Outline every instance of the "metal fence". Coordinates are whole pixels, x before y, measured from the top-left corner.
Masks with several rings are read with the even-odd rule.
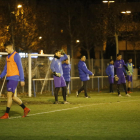
[[[39,94],[42,92],[42,94],[46,94],[50,95],[53,94],[54,86],[53,82],[52,73],[50,69],[50,65],[51,61],[49,57],[45,56],[43,57],[39,57],[39,56],[36,58],[32,58],[31,60],[32,72],[32,76],[31,74],[32,79],[43,79],[48,78],[48,80],[33,80],[32,89],[32,94],[36,93]],[[88,91],[99,91],[97,92],[104,91],[109,91],[109,85],[108,78],[106,75],[105,70],[109,61],[110,60],[92,59],[91,58],[90,63],[89,65],[87,60],[86,62],[87,66],[95,75],[95,77],[90,79],[88,82]],[[82,85],[82,83],[79,78],[78,67],[77,65],[79,61],[78,59],[71,59],[70,63],[71,63],[72,68],[71,69],[71,76],[72,78],[70,84],[70,92],[74,92],[78,90]],[[17,89],[18,96],[19,95],[24,95],[22,96],[28,95],[28,90],[29,86],[28,79],[29,74],[28,71],[28,58],[21,58],[24,71],[25,81],[25,87],[21,87],[19,82]],[[140,76],[137,75],[137,69],[135,69],[133,79],[132,88],[135,90],[139,91],[140,87]],[[7,56],[3,55],[0,58],[0,74],[3,70],[5,65],[6,57]],[[7,90],[6,87],[6,82],[5,84],[2,93],[6,95]],[[0,80],[0,85],[2,85],[3,81],[3,80],[4,79]],[[116,89],[115,83],[114,85],[114,89]]]

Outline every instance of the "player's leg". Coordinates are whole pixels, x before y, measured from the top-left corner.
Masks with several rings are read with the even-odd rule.
[[[110,93],[113,93],[113,85],[114,84],[110,83]]]
[[[4,115],[0,117],[0,119],[8,119],[9,118],[9,114],[12,103],[12,97],[13,93],[12,92],[8,92],[7,95],[7,102],[6,111]]]
[[[66,100],[66,90],[67,90],[66,86],[64,87],[62,87],[62,92],[64,103]]]
[[[128,84],[128,91],[126,92],[131,93],[130,89],[131,89],[132,76],[127,75],[129,76],[127,76]]]
[[[85,91],[85,97],[88,98],[89,96],[87,94],[87,81],[83,81],[84,93]]]
[[[63,76],[59,77],[61,78],[61,82],[62,92],[64,103],[64,104],[68,104],[70,103],[66,101],[66,89],[67,91],[66,83]]]
[[[125,93],[127,94],[127,92],[126,83],[122,83]]]
[[[84,81],[82,87],[78,90],[77,95],[78,96],[81,92],[82,91],[84,90]]]
[[[120,84],[117,84],[117,88],[118,96],[121,96],[120,91]]]
[[[58,102],[58,94],[60,87],[56,87],[54,91],[55,101],[56,105]]]
[[[16,86],[17,87],[18,82],[13,81],[9,80],[7,82],[7,102],[6,113],[1,117],[0,118],[1,119],[5,119],[9,118],[9,114],[12,103],[13,90],[13,86]]]
[[[66,96],[67,94],[68,87],[69,85],[69,81],[66,81],[66,88],[67,86],[66,92]]]
[[[117,87],[118,96],[121,96],[120,91],[121,78],[122,77],[117,75],[119,79],[118,78]]]
[[[58,93],[61,86],[61,78],[59,77],[53,76],[54,78],[54,82],[55,88],[54,92],[55,100],[55,104],[58,104]]]
[[[110,88],[110,92],[113,93],[113,89],[114,77],[109,77]]]
[[[23,103],[19,98],[15,96],[15,95],[14,93],[12,98],[14,102],[15,102],[20,106],[21,106],[24,111],[24,115],[21,117],[26,117],[27,115],[30,111],[30,109],[26,107]]]
[[[127,97],[128,95],[130,98],[130,96],[127,92],[126,83],[123,83],[123,87]]]
[[[129,80],[128,83],[128,93],[130,93],[131,82]]]

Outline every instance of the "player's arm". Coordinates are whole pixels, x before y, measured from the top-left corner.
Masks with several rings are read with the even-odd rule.
[[[54,68],[55,64],[55,59],[53,59],[51,63],[50,67],[53,73],[54,71],[55,73],[55,66]]]
[[[19,72],[19,77],[21,82],[21,86],[24,86],[25,85],[24,78],[24,74],[21,60],[20,56],[17,52],[14,57],[14,59],[17,65]]]
[[[71,64],[69,64],[70,69],[71,71]]]
[[[123,59],[123,66],[125,69],[126,70],[129,72],[128,68],[125,63]]]
[[[1,79],[7,74],[7,61],[4,67],[4,70],[2,72],[0,76],[0,80]]]
[[[86,74],[93,75],[93,73],[87,69],[86,65],[84,65],[86,64],[82,65],[82,69]]]
[[[67,56],[64,52],[64,56],[60,57],[60,61],[63,61],[69,58]]]
[[[126,69],[125,70],[129,71],[127,66],[125,65],[122,66]]]
[[[114,71],[115,77],[114,75],[115,81],[116,81],[120,80],[119,79],[117,75],[117,64],[115,60],[114,67]]]
[[[106,69],[106,73],[109,77],[110,76],[109,69],[109,65]]]

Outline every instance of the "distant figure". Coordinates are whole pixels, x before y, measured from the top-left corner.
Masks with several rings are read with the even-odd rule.
[[[8,54],[7,58],[6,59],[6,64],[3,71],[0,76],[0,80],[1,79],[6,75],[7,85],[7,105],[5,114],[1,117],[0,118],[1,119],[7,119],[9,118],[9,114],[12,103],[12,101],[16,102],[18,105],[22,107],[24,111],[24,115],[21,117],[26,117],[27,115],[30,111],[30,109],[26,107],[18,97],[16,97],[14,93],[15,93],[15,88],[16,90],[19,80],[22,87],[23,86],[25,85],[24,79],[24,75],[23,71],[22,64],[20,56],[17,52],[13,50],[13,44],[10,42],[8,42],[4,44],[5,48],[5,49]]]
[[[114,64],[113,66],[114,62],[111,58],[110,63],[106,69],[106,73],[108,76],[110,87],[110,93],[113,93],[113,89],[114,79]]]
[[[130,74],[130,72],[127,67],[124,61],[123,59],[122,61],[122,56],[119,54],[117,54],[117,59],[114,64],[114,69],[115,67],[114,71],[115,69],[115,79],[117,82],[117,86],[118,96],[121,97],[120,90],[120,84],[122,84],[124,88],[124,90],[126,94],[126,96],[131,96],[127,93],[126,86],[126,81],[124,73],[124,67],[126,71]]]
[[[91,71],[88,70],[85,62],[86,60],[86,56],[82,55],[81,58],[81,59],[78,64],[78,69],[80,78],[83,83],[83,85],[76,93],[77,98],[78,96],[83,89],[85,93],[85,97],[87,98],[91,98],[87,95],[87,82],[90,78],[89,79],[89,75],[95,76],[94,75]]]
[[[132,64],[132,58],[129,58],[127,63],[126,63],[126,65],[129,71],[130,71],[130,74],[126,71],[127,74],[127,80],[128,80],[128,93],[133,93],[130,91],[130,88],[131,88],[132,76],[133,75],[133,64]],[[131,74],[131,75],[130,74]]]
[[[66,85],[63,75],[62,65],[61,62],[65,60],[66,58],[67,60],[67,56],[63,50],[59,51],[60,50],[56,50],[54,54],[54,59],[52,61],[51,65],[51,69],[53,73],[54,81],[55,89],[54,93],[55,97],[55,104],[56,104],[60,103],[58,101],[58,93],[60,88],[62,88],[62,93],[64,101],[64,104],[68,104],[68,102],[66,100]],[[61,55],[62,54],[65,56],[61,57]]]
[[[67,88],[68,89],[69,84],[70,80],[70,75],[71,67],[71,63],[70,65],[68,59],[67,59],[63,61],[65,62],[62,64],[63,74],[63,76],[65,80]],[[67,94],[67,90],[66,91],[66,96]]]

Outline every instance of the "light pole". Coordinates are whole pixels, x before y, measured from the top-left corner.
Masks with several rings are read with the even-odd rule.
[[[102,1],[103,3],[107,3],[108,5],[108,9],[110,7],[110,3],[114,3],[116,1]]]

